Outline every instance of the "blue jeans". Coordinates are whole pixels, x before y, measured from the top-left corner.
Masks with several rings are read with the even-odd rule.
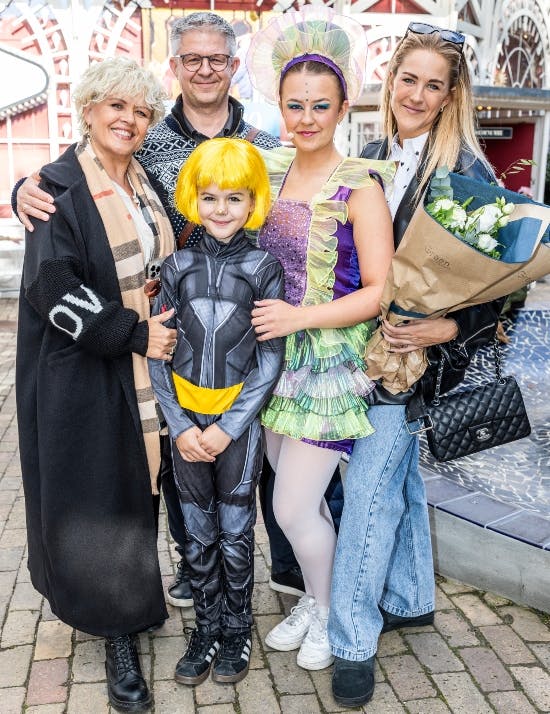
[[[428,513],[424,485],[418,469],[418,439],[407,431],[404,406],[374,406],[367,413],[376,433],[356,441],[344,481],[344,506],[335,556],[328,630],[333,654],[346,660],[363,661],[375,654],[383,622],[379,607],[390,613],[404,617],[414,617],[433,611],[435,587]]]

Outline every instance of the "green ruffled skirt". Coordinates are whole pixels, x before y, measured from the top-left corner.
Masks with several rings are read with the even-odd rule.
[[[263,425],[273,431],[297,439],[305,439],[317,441],[337,441],[367,436],[374,431],[367,417],[368,404],[366,398],[376,385],[366,375],[363,357],[366,345],[373,330],[373,323],[369,322],[346,328],[306,330],[291,334],[286,339],[285,362],[282,374],[271,398],[261,415]]]

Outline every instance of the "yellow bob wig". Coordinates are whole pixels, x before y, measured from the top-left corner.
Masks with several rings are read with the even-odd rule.
[[[180,171],[176,186],[174,199],[176,207],[189,221],[201,224],[198,212],[198,193],[213,183],[223,190],[248,190],[255,202],[254,208],[244,228],[253,230],[261,227],[269,211],[271,200],[268,174],[263,160],[258,150],[247,140],[231,138],[214,138],[201,143],[192,153]]]

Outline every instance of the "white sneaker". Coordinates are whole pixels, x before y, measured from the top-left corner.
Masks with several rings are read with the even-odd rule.
[[[292,607],[289,616],[271,630],[267,635],[264,642],[271,648],[281,651],[288,651],[296,649],[301,645],[308,632],[312,618],[312,614],[315,607],[315,599],[311,596],[306,594],[301,597],[296,606]]]
[[[297,658],[297,664],[304,669],[313,670],[318,670],[323,669],[331,665],[334,660],[329,644],[327,628],[328,614],[328,608],[323,608],[321,612],[316,606],[312,614],[310,627],[301,645]]]

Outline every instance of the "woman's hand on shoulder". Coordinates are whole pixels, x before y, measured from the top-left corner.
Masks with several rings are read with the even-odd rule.
[[[276,338],[286,336],[306,327],[300,319],[303,314],[302,308],[293,306],[280,299],[267,299],[254,302],[256,307],[252,310],[252,324],[255,330],[258,341],[265,341]]]
[[[418,349],[448,342],[458,336],[458,324],[451,318],[441,317],[433,319],[412,320],[400,325],[393,326],[385,319],[382,324],[382,331],[385,339],[392,347],[391,352],[398,353],[407,353]]]
[[[173,317],[174,310],[173,308],[163,313],[152,317],[147,320],[149,333],[148,334],[148,345],[146,355],[149,358],[170,361],[172,357],[177,338],[177,330],[165,327],[163,323]]]

